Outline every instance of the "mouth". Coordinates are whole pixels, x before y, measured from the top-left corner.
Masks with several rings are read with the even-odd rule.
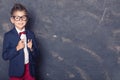
[[[23,23],[18,23],[18,25],[23,25]]]

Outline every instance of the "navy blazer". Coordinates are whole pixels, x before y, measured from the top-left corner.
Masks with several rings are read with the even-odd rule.
[[[13,29],[6,33],[5,32],[3,43],[3,51],[2,56],[4,60],[9,60],[9,75],[10,77],[14,76],[15,77],[19,77],[23,75],[24,71],[24,53],[23,49],[22,49],[18,51],[17,52],[16,47],[20,39],[20,37],[18,33],[14,27]],[[28,48],[29,56],[29,64],[30,74],[33,76],[35,76],[35,60],[38,55],[38,48],[36,42],[35,36],[34,33],[28,30],[26,30],[26,33],[27,39],[32,39],[33,46],[31,47],[33,47],[33,51],[29,51],[31,50]]]

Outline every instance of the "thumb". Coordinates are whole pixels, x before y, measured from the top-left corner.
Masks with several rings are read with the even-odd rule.
[[[22,43],[24,43],[24,40],[22,39],[19,41]]]
[[[30,41],[30,39],[28,39],[28,44]]]

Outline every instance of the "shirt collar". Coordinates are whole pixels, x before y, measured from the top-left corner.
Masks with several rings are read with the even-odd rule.
[[[19,33],[25,31],[25,28],[24,28],[21,30],[20,30],[16,27],[15,27],[19,35]]]

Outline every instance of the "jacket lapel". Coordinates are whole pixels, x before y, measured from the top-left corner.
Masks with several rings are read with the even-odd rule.
[[[30,34],[29,30],[26,30],[26,34],[27,40],[28,42],[28,39],[32,39],[31,35]]]
[[[15,41],[17,41],[17,43],[20,39],[20,36],[15,28],[14,27],[12,31],[14,36]]]

